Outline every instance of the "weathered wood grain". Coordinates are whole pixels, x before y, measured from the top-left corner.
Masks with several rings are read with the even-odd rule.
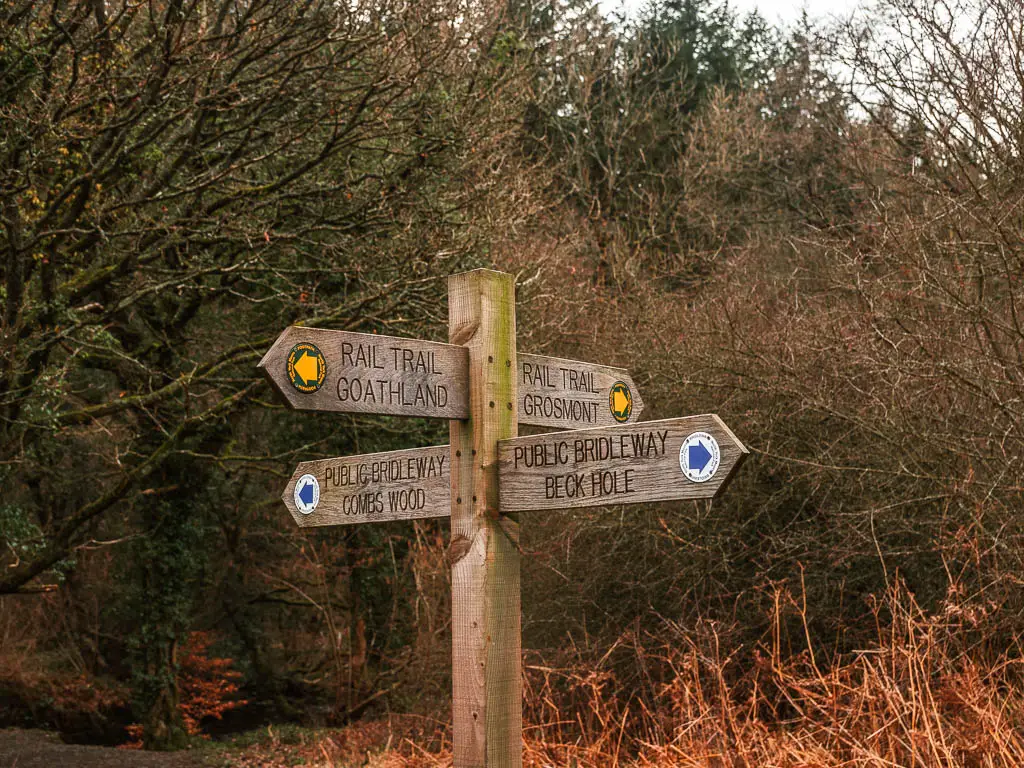
[[[570,429],[610,426],[638,421],[643,409],[643,403],[638,389],[626,369],[539,355],[519,354],[517,383],[519,407],[519,423],[524,424]],[[621,422],[612,414],[613,386],[621,382],[627,386],[632,405],[628,418]]]
[[[451,512],[450,489],[451,478],[449,445],[310,461],[298,464],[282,495],[284,503],[300,527],[340,525],[449,516]],[[310,514],[302,514],[296,506],[294,494],[297,481],[306,474],[312,474],[319,482],[320,496],[315,508]]]
[[[453,663],[453,751],[455,768],[519,768],[522,763],[522,696],[520,626],[520,576],[517,520],[498,514],[497,441],[517,434],[514,281],[512,276],[485,269],[449,277],[449,341],[469,349],[470,419],[450,422],[452,477],[452,512],[450,558],[452,563]]]
[[[466,418],[469,414],[469,351],[462,346],[414,339],[296,326],[286,328],[257,366],[292,408],[303,410],[368,413],[445,418]],[[517,403],[520,423],[566,429],[619,424],[612,413],[612,387],[620,382],[628,387],[633,405],[627,423],[637,422],[644,406],[636,385],[626,369],[539,355],[522,354],[516,363]],[[301,342],[312,342],[322,352],[327,373],[317,391],[302,392],[291,383],[287,362],[291,349]]]
[[[749,452],[715,414],[637,423],[644,406],[634,382],[624,369],[535,355],[517,355],[513,276],[484,269],[449,277],[449,344],[304,327],[287,328],[260,362],[260,369],[293,408],[449,418],[451,445],[305,462],[297,467],[282,496],[295,521],[302,527],[451,516],[454,768],[522,768],[522,695],[519,530],[519,511],[705,498],[718,495]],[[518,422],[573,431],[517,438]],[[320,496],[307,498],[302,489],[314,487],[307,475],[314,477]]]
[[[499,442],[500,510],[504,512],[570,508],[671,500],[711,498],[719,493],[749,452],[717,415],[707,414],[674,419],[507,439]],[[680,449],[687,437],[696,432],[706,432],[717,441],[720,451],[720,463],[714,475],[704,482],[691,482],[680,467]]]
[[[406,338],[293,326],[285,330],[259,363],[259,368],[292,408],[307,410],[368,413],[447,418],[466,418],[469,414],[468,379],[468,360],[465,348],[448,344]],[[287,365],[288,356],[295,344],[311,342],[321,350],[326,364],[326,376],[320,388],[313,392],[303,392],[292,385]]]

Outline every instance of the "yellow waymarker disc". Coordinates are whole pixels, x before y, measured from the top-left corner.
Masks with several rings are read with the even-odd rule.
[[[628,421],[630,417],[632,409],[632,397],[629,387],[623,382],[619,381],[612,386],[609,395],[609,407],[613,417],[617,422],[624,423]]]
[[[299,391],[305,393],[313,393],[320,389],[325,379],[326,373],[326,361],[322,353],[316,345],[310,342],[301,342],[291,349],[286,362],[288,378],[292,385]]]

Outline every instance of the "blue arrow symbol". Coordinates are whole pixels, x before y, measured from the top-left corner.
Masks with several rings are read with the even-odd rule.
[[[696,444],[689,446],[688,460],[690,469],[702,472],[708,464],[713,456],[703,444],[698,439]]]
[[[307,482],[307,483],[299,489],[299,498],[304,504],[309,505],[313,503],[314,493],[314,488],[312,483]]]

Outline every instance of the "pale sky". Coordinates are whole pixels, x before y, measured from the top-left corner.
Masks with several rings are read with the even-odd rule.
[[[806,8],[812,20],[827,20],[833,16],[846,17],[864,0],[729,0],[729,5],[740,14],[756,9],[770,22],[782,26],[787,26],[798,20],[802,10]],[[628,13],[644,6],[644,0],[602,0],[601,5],[606,11],[625,7]]]
[[[730,0],[730,5],[741,13],[756,9],[770,22],[778,24],[789,25],[799,18],[802,10],[806,9],[811,19],[826,19],[833,16],[846,17],[859,3],[855,0]]]

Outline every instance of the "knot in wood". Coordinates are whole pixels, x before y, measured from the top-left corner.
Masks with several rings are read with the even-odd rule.
[[[447,558],[449,567],[453,566],[461,560],[469,552],[471,545],[471,540],[465,536],[460,534],[453,537],[448,549]]]

